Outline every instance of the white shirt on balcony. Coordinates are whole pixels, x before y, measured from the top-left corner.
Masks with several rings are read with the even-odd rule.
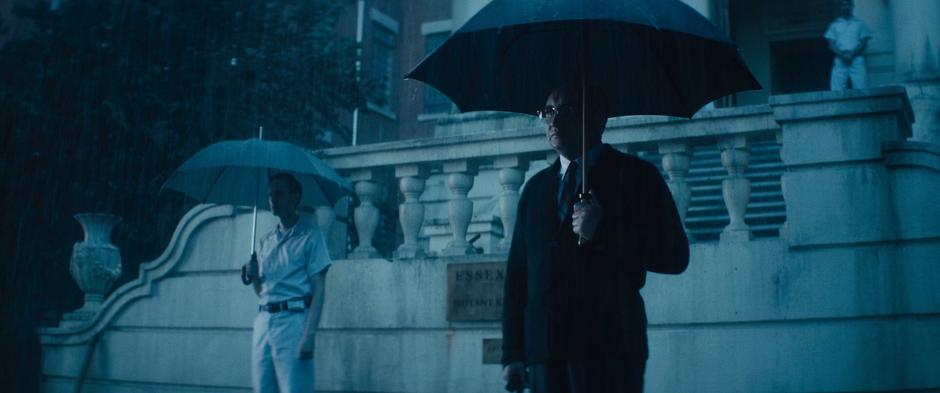
[[[260,304],[266,304],[306,297],[312,293],[311,282],[313,277],[330,266],[331,262],[323,233],[302,218],[292,228],[281,228],[280,225],[258,241],[258,256],[261,279]]]
[[[864,39],[873,37],[872,33],[865,22],[853,16],[849,18],[840,17],[831,23],[824,35],[825,39],[833,40],[837,49],[841,51],[853,51],[859,46]]]

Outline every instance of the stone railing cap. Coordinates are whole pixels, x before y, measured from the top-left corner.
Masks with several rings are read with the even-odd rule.
[[[772,106],[813,103],[818,102],[826,102],[882,96],[898,95],[906,97],[907,95],[906,89],[902,86],[885,86],[866,89],[852,89],[841,91],[820,91],[801,93],[778,95],[771,96],[767,102]]]
[[[841,91],[826,91],[781,95],[770,97],[769,102],[774,111],[774,118],[779,122],[792,122],[841,117],[872,115],[882,115],[886,113],[894,113],[898,116],[902,132],[909,137],[911,133],[911,125],[915,120],[914,115],[906,89],[901,86],[885,86],[867,89],[856,89]]]

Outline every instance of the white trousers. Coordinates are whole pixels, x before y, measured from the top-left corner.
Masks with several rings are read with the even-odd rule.
[[[865,61],[863,56],[860,55],[853,58],[852,63],[847,65],[838,58],[834,58],[831,74],[831,90],[839,91],[848,89],[848,83],[851,79],[853,89],[861,89],[868,88],[869,84],[866,65]]]
[[[255,393],[314,393],[314,363],[312,359],[302,360],[298,358],[299,347],[305,327],[308,309],[307,312],[288,312],[270,313],[261,311],[255,319],[253,331],[252,366],[252,385]]]

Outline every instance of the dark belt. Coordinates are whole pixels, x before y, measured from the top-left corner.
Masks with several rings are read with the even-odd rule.
[[[303,311],[310,307],[312,300],[311,296],[301,299],[293,299],[280,302],[259,305],[259,311],[265,311],[271,313],[276,313],[284,311],[297,311],[295,312]],[[302,301],[303,306],[300,305]]]

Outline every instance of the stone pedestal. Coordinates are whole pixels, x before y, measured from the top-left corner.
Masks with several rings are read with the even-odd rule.
[[[901,141],[910,136],[911,112],[905,90],[899,86],[870,89],[811,93],[771,97],[770,101],[776,121],[781,125],[782,157],[786,172],[783,182],[787,215],[787,241],[791,247],[878,242],[895,240],[896,228],[891,206],[890,179],[883,161],[882,147],[884,142]]]

